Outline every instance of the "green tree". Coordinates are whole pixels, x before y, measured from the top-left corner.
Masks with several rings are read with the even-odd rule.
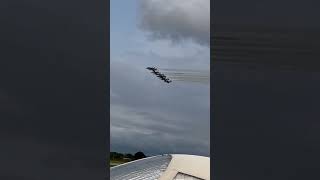
[[[135,153],[134,157],[137,161],[137,159],[141,159],[146,157],[144,153],[140,151],[136,153]]]
[[[127,155],[126,153],[124,157],[129,159],[132,160],[134,159],[134,155],[133,155],[129,153]]]

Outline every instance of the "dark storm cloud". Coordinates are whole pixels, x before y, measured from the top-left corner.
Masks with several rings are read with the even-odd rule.
[[[157,39],[169,39],[173,41],[179,41],[187,39],[191,39],[196,42],[204,45],[208,46],[210,41],[210,0],[193,0],[189,1],[177,0],[140,0],[140,16],[141,20],[140,25],[141,28],[151,33],[151,37]]]
[[[105,177],[106,135],[107,131],[106,106],[107,92],[106,84],[108,84],[106,71],[107,67],[107,27],[100,25],[107,23],[107,9],[104,1],[93,3],[69,0],[65,1],[5,1],[0,2],[1,9],[0,13],[1,33],[0,97],[1,140],[2,144],[1,159],[1,167],[5,167],[0,172],[0,176],[10,179],[92,179]]]

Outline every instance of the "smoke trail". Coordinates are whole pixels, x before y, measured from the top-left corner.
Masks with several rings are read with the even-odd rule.
[[[163,68],[159,68],[159,70],[170,72],[170,71],[173,72],[191,72],[198,73],[202,72],[206,73],[209,71],[207,70],[201,70],[187,69],[173,69]]]
[[[210,81],[203,81],[189,80],[176,79],[172,79],[173,82],[178,82],[191,83],[195,83],[202,84],[206,85],[210,83]]]
[[[157,69],[161,72],[168,78],[173,82],[175,81],[189,83],[197,83],[208,84],[210,81],[210,74],[209,70],[204,70],[186,69],[175,69],[163,68],[159,68]]]

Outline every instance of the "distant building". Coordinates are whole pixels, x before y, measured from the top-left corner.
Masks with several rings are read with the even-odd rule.
[[[139,180],[186,180],[210,180],[210,158],[201,156],[190,155],[176,154],[171,154],[169,155],[162,155],[150,157],[134,161],[117,166],[111,168],[110,173],[110,180],[132,180],[130,179]]]

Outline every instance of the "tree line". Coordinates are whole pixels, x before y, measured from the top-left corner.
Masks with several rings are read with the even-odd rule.
[[[129,153],[125,154],[116,152],[110,152],[110,160],[126,160],[126,159],[131,161],[132,160],[136,160],[141,159],[146,157],[146,155],[142,152],[140,151],[134,154],[134,155]]]

